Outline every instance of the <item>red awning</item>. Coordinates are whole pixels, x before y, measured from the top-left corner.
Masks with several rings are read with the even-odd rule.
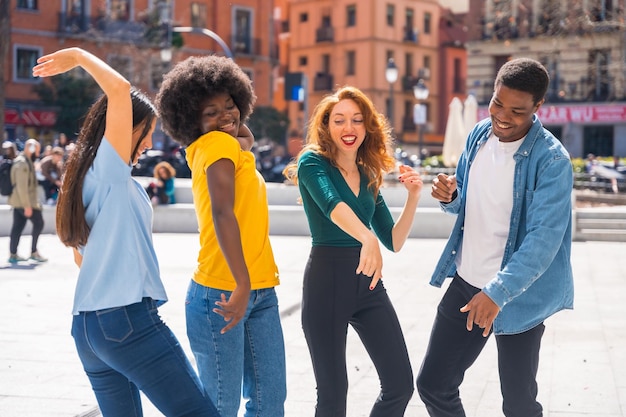
[[[30,126],[53,127],[56,121],[56,113],[52,111],[44,111],[28,109],[21,110],[21,114],[18,110],[11,108],[7,108],[5,111],[5,115],[4,119],[6,125],[21,125]]]

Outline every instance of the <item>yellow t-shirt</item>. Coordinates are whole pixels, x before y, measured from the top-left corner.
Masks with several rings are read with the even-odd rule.
[[[206,171],[209,166],[220,159],[230,159],[235,165],[235,188],[234,211],[240,230],[243,252],[251,282],[251,289],[271,288],[279,284],[278,270],[274,258],[269,238],[269,216],[265,181],[257,171],[254,156],[251,152],[243,151],[235,138],[223,132],[213,131],[202,136],[187,147],[187,161],[192,173],[192,191],[199,228],[200,248],[197,268],[192,279],[201,285],[222,290],[231,291],[235,289],[236,283],[218,243],[213,220],[210,195],[208,189]]]

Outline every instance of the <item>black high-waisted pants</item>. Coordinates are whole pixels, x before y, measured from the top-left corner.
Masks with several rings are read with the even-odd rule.
[[[374,364],[380,378],[381,390],[369,417],[402,417],[414,390],[412,371],[404,338],[396,313],[381,280],[373,290],[368,289],[372,278],[355,272],[359,262],[360,247],[347,248],[314,246],[311,251],[304,275],[302,310],[302,325],[312,360],[317,386],[317,396],[316,417],[346,417],[346,401],[348,385],[346,366],[346,340],[349,323],[356,331]]]

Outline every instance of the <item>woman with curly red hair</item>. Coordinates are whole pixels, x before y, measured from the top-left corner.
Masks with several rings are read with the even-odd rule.
[[[380,191],[384,175],[394,169],[395,161],[392,155],[390,129],[384,116],[377,111],[369,98],[357,88],[347,86],[324,98],[315,108],[308,129],[307,144],[294,162],[285,169],[285,175],[299,186],[312,237],[312,247],[304,275],[302,310],[302,325],[311,356],[317,385],[316,417],[345,416],[348,383],[346,369],[346,336],[349,323],[355,329],[374,363],[380,378],[381,392],[372,408],[371,417],[402,417],[413,392],[413,377],[408,354],[400,324],[382,282],[382,259],[379,240],[391,251],[399,251],[409,235],[422,187],[420,175],[408,166],[400,166],[399,180],[409,192],[402,214],[394,221]]]

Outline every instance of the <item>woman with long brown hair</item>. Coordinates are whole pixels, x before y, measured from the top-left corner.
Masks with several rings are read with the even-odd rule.
[[[62,242],[73,249],[76,262],[80,269],[74,300],[72,332],[80,358],[96,396],[103,416],[142,416],[140,389],[166,416],[219,416],[206,394],[198,378],[175,336],[160,318],[157,307],[167,301],[151,236],[152,208],[148,197],[140,183],[131,177],[131,169],[143,151],[152,145],[151,138],[156,122],[156,111],[149,99],[131,86],[127,80],[100,59],[80,48],[69,48],[41,57],[33,70],[35,76],[53,76],[80,66],[92,76],[104,92],[89,111],[82,126],[76,146],[69,159],[57,206],[57,233]]]

